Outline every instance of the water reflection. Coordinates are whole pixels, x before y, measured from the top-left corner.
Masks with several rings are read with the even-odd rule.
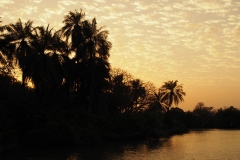
[[[138,160],[140,156],[142,158],[146,157],[147,159],[146,155],[150,153],[150,151],[158,148],[162,146],[161,145],[160,141],[132,141],[130,142],[119,142],[109,143],[105,145],[88,147],[82,148],[77,153],[81,153],[76,156],[70,158],[80,159],[84,159],[82,160],[89,159],[99,159],[103,160],[122,159],[134,159],[134,155],[138,155]]]
[[[67,148],[49,149],[35,149],[21,150],[11,153],[7,153],[3,155],[0,155],[0,159],[5,159],[18,160],[22,159],[27,160],[96,160],[94,159],[101,160],[112,160],[133,159],[131,160],[138,159],[149,159],[148,156],[154,150],[156,150],[162,147],[162,142],[168,141],[166,139],[156,141],[129,141],[115,142],[104,144],[93,146],[84,147],[78,148],[71,148],[65,149]]]
[[[1,155],[0,159],[6,159],[17,160],[21,159],[32,160],[89,160],[95,159],[100,160],[146,160],[165,159],[163,160],[172,159],[239,159],[240,155],[239,149],[240,147],[240,130],[209,130],[201,131],[197,131],[192,131],[188,134],[174,136],[170,138],[161,139],[158,141],[147,141],[115,142],[93,146],[79,148],[57,149],[24,150],[9,154]]]

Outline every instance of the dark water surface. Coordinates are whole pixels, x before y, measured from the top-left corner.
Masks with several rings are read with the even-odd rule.
[[[181,135],[177,135],[170,138],[165,138],[158,141],[139,141],[117,142],[110,143],[87,147],[78,148],[58,149],[31,149],[8,153],[0,155],[0,160],[19,160],[23,159],[30,160],[157,160],[161,159],[168,160],[199,160],[207,159],[212,160],[228,160],[240,160],[240,130],[219,130],[215,129],[213,130],[194,130],[187,134]]]

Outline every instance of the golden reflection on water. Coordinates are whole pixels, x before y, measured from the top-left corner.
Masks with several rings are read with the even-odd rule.
[[[127,147],[124,151],[123,157],[127,159],[131,159],[132,155],[138,155],[138,157],[144,158],[149,153],[149,149],[147,144],[144,143],[144,144],[137,145],[136,147]]]
[[[182,160],[189,159],[229,159],[233,159],[240,160],[240,130],[219,130],[204,130],[192,131],[188,134],[178,135],[172,137],[168,139],[160,139],[160,143],[155,143],[155,147],[152,143],[141,143],[134,147],[129,147],[125,148],[124,153],[123,159],[136,160],[134,159],[145,160],[165,159],[163,160],[172,159],[184,159]]]

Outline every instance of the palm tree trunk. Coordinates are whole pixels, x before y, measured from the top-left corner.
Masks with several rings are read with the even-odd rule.
[[[94,89],[94,72],[93,74],[94,70],[94,66],[93,62],[94,64],[95,49],[95,44],[91,47],[93,47],[93,50],[94,51],[90,52],[90,60],[89,58],[90,66],[90,93],[89,97],[90,95],[89,100],[89,110],[92,114],[93,110],[93,99],[94,93],[93,95]]]
[[[94,88],[94,81],[93,66],[93,61],[91,57],[90,60],[90,81],[89,79],[90,83],[90,87],[89,102],[89,110],[92,114],[93,110],[93,98],[94,94],[93,96]]]

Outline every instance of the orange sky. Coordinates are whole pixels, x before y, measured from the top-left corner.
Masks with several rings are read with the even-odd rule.
[[[178,80],[183,86],[186,93],[185,102],[178,106],[185,110],[192,110],[198,102],[204,102],[206,106],[211,106],[218,108],[231,105],[240,108],[240,33],[240,3],[236,0],[151,0],[144,1],[118,0],[41,0],[0,0],[0,14],[3,24],[15,23],[19,17],[22,21],[33,20],[35,26],[48,24],[57,30],[61,27],[64,15],[71,11],[82,8],[86,15],[86,19],[91,19],[95,16],[99,26],[106,26],[110,32],[109,39],[114,45],[110,53],[110,62],[113,68],[120,68],[145,81],[151,81],[159,88],[165,81],[172,80]]]

